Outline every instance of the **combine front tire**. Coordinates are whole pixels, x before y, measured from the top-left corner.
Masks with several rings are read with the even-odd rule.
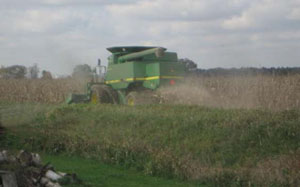
[[[116,99],[116,93],[109,87],[105,85],[93,85],[91,89],[91,103],[95,104],[104,103],[108,103],[115,104],[117,100]]]
[[[138,92],[130,92],[126,97],[126,101],[127,105],[132,106],[138,105],[140,104],[138,98],[139,97],[137,93]]]

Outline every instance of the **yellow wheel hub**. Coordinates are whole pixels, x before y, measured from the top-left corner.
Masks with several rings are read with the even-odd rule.
[[[134,98],[130,97],[130,99],[129,97],[127,101],[129,106],[134,106],[135,105],[135,101]]]
[[[99,102],[99,98],[97,94],[96,93],[92,93],[91,98],[91,103],[94,104],[98,104]]]

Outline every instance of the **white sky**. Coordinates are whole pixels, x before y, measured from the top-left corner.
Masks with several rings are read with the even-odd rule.
[[[300,66],[300,0],[105,0],[1,0],[0,9],[0,64],[5,66],[17,64],[28,66],[38,63],[39,67],[57,74],[70,74],[75,65],[85,63],[95,66],[99,57],[106,64],[109,53],[105,48],[120,45],[150,45],[167,47],[168,50],[177,52],[180,58],[188,58],[198,63],[198,68],[231,67],[282,67]]]

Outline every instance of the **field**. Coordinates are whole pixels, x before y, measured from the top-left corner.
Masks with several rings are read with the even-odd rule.
[[[0,79],[0,101],[24,102],[47,103],[56,103],[56,104],[64,102],[70,93],[79,93],[85,91],[85,81],[81,81],[69,78],[63,79],[57,79],[51,80],[37,79],[33,80],[27,79]]]
[[[168,103],[175,104],[181,104],[198,105],[211,107],[232,108],[262,109],[283,110],[296,108],[300,108],[300,75],[296,74],[288,76],[272,76],[268,75],[246,76],[222,76],[212,77],[200,76],[190,77],[185,80],[183,84],[171,89],[164,89],[160,90],[162,96],[165,96]],[[70,93],[85,93],[85,82],[68,78],[65,79],[43,80],[8,80],[0,79],[0,101],[23,102],[32,102],[58,104],[63,103]]]
[[[161,95],[166,98],[167,104],[130,107],[114,105],[93,105],[89,104],[69,105],[60,104],[70,90],[82,91],[82,84],[71,80],[53,80],[49,82],[41,80],[11,80],[11,82],[0,81],[2,91],[0,96],[1,104],[1,121],[8,131],[2,138],[0,146],[17,149],[25,149],[53,154],[65,154],[94,160],[135,170],[146,175],[159,176],[164,178],[191,181],[196,185],[203,184],[215,186],[297,186],[300,182],[300,125],[300,75],[291,76],[201,77],[188,78],[188,84],[178,86],[175,90],[165,89],[160,90]],[[5,92],[14,85],[18,90],[10,94]],[[29,94],[21,98],[26,89]],[[40,91],[36,85],[44,85]],[[24,87],[19,88],[18,83]]]

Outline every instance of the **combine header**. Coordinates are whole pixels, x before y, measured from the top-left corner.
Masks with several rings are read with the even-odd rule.
[[[98,68],[102,73],[96,75],[91,82],[87,84],[87,91],[85,95],[77,94],[72,94],[67,101],[69,103],[82,103],[87,102],[98,103],[102,103],[125,104],[130,105],[147,104],[159,101],[159,99],[155,91],[158,88],[162,86],[172,86],[185,76],[186,69],[185,65],[178,61],[177,53],[171,52],[166,52],[166,49],[161,47],[112,47],[107,49],[113,54],[108,57],[108,67],[101,66],[99,61]]]

